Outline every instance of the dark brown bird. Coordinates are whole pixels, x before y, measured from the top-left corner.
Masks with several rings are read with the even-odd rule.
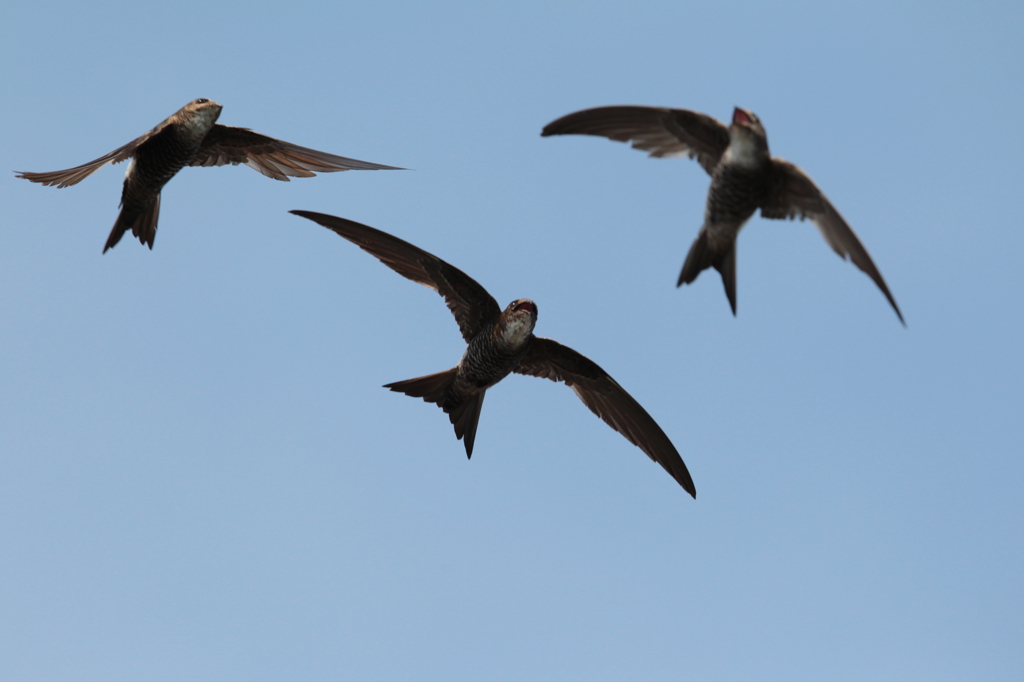
[[[224,126],[215,123],[223,106],[209,99],[200,98],[192,101],[144,135],[93,161],[67,170],[40,173],[17,172],[18,177],[61,188],[76,184],[105,165],[131,159],[123,185],[120,213],[103,250],[104,253],[118,242],[128,229],[152,250],[159,214],[161,189],[184,166],[213,166],[245,164],[271,178],[288,182],[288,177],[312,177],[318,172],[389,169],[397,168],[333,155],[268,137],[244,128]]]
[[[314,212],[296,210],[290,212],[321,224],[376,257],[396,272],[441,294],[455,317],[468,347],[458,365],[446,371],[414,379],[387,384],[386,388],[437,404],[448,414],[458,439],[464,439],[467,456],[471,456],[485,392],[512,372],[565,382],[593,412],[659,464],[690,494],[695,497],[695,487],[688,471],[673,444],[649,414],[621,386],[596,364],[577,352],[550,339],[537,337],[532,334],[537,318],[537,305],[529,299],[514,300],[502,311],[494,298],[477,282],[454,266],[396,237],[354,221]]]
[[[696,159],[712,178],[706,204],[704,223],[684,263],[676,286],[693,282],[703,270],[712,267],[720,272],[734,316],[736,312],[736,240],[740,230],[758,208],[764,218],[809,218],[817,227],[828,244],[844,259],[849,256],[853,263],[873,280],[890,302],[901,322],[903,317],[882,276],[857,236],[812,180],[797,165],[770,155],[765,131],[758,118],[751,111],[735,108],[731,125],[727,126],[708,115],[688,110],[635,106],[611,106],[578,111],[546,125],[541,136],[572,134],[596,135],[623,142],[631,141],[633,147],[649,152],[652,157],[688,156]]]

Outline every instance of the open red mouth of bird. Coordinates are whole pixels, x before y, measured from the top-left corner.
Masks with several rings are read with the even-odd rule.
[[[535,312],[535,306],[530,302],[521,302],[515,306],[514,310],[518,311],[523,310],[530,312]]]

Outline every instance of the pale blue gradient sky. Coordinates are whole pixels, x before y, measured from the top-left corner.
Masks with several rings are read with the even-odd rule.
[[[220,121],[345,156],[416,169],[404,172],[348,172],[279,184],[245,168],[186,169],[166,187],[154,251],[129,238],[100,256],[117,208],[124,165],[108,167],[70,189],[45,188],[8,175],[0,192],[0,680],[103,680],[1019,680],[1024,674],[1024,323],[1021,304],[1024,11],[1019,4],[767,3],[392,3],[259,6],[181,2],[159,6],[37,2],[0,9],[4,95],[0,157],[8,170],[55,171],[89,161],[136,137],[197,96],[224,104]],[[323,211],[379,227],[444,258],[480,281],[502,304],[526,296],[539,303],[538,329],[599,362],[658,419],[688,464],[699,493],[695,502],[639,451],[597,419],[564,386],[516,375],[489,392],[470,463],[440,409],[381,389],[382,384],[452,367],[464,346],[442,299],[288,209]],[[708,178],[694,161],[649,159],[624,145],[590,137],[539,138],[544,123],[577,109],[614,103],[690,107],[726,120],[737,104],[758,113],[774,153],[802,166],[860,235],[904,312],[905,330],[871,280],[833,254],[811,225],[754,219],[738,242],[738,318],[732,318],[716,272],[678,290],[674,280],[701,221]]]

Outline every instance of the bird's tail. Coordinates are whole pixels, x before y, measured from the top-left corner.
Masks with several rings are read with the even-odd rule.
[[[736,241],[734,240],[727,251],[714,251],[708,243],[706,231],[702,229],[697,238],[693,243],[685,261],[676,286],[692,283],[703,270],[712,267],[719,271],[733,314],[736,315]]]
[[[464,439],[467,455],[471,457],[479,418],[481,411],[485,391],[474,392],[469,395],[461,396],[453,394],[451,388],[456,376],[457,367],[442,372],[408,380],[391,383],[383,387],[436,404],[448,414],[458,439]]]
[[[471,458],[479,419],[486,391],[479,391],[463,398],[448,413],[458,439],[463,439],[467,454],[467,458]]]
[[[142,212],[130,211],[126,208],[122,209],[114,225],[103,250],[103,254],[118,243],[128,229],[131,229],[134,236],[138,237],[141,243],[147,245],[152,249],[160,210],[160,194],[157,194],[156,199]]]
[[[393,391],[403,393],[412,397],[417,397],[436,404],[444,409],[448,398],[449,389],[454,380],[457,368],[453,368],[442,372],[408,380],[391,383],[383,386]]]

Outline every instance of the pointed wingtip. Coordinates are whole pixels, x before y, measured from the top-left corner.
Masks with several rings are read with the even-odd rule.
[[[873,279],[893,309],[903,327],[907,329],[907,325],[901,312],[894,298],[882,279],[880,273],[877,278],[873,274],[869,272],[869,276]]]
[[[37,176],[40,174],[32,172],[12,171],[15,174],[16,178],[25,179],[31,182],[40,182],[38,178],[33,176]],[[41,183],[46,185],[55,183]]]
[[[683,471],[671,472],[674,478],[677,482],[692,498],[696,499],[696,492],[695,485],[689,473],[684,464],[683,465]]]
[[[550,122],[543,127],[540,134],[541,137],[546,137],[558,134],[554,132],[554,125],[561,119],[557,119]]]
[[[289,213],[306,219],[317,223],[322,224],[317,218],[327,214],[322,214],[315,212],[303,210],[288,210]]]
[[[683,464],[683,471],[669,471],[670,474],[681,488],[694,499],[696,499],[696,491],[694,483],[689,473]]]
[[[887,297],[893,308],[899,320],[904,328],[907,328],[907,325],[900,310],[891,296],[887,292],[883,292],[887,294]]]

